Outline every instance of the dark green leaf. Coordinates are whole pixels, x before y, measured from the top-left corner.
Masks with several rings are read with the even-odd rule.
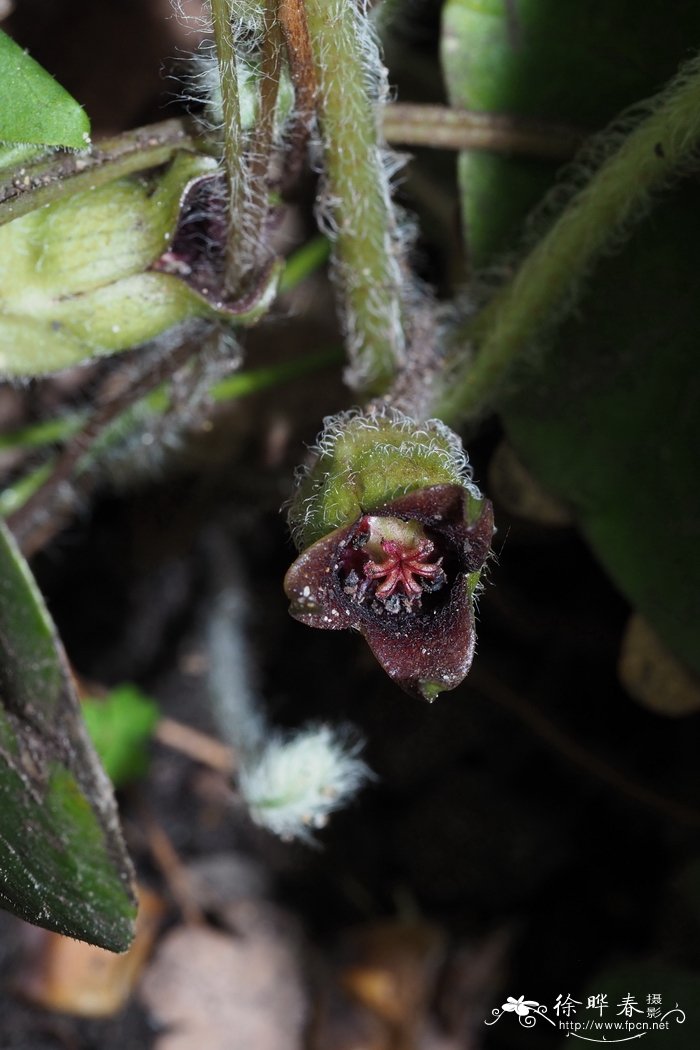
[[[700,262],[700,210],[695,189],[690,187],[658,206],[648,221],[639,227],[623,252],[602,262],[575,317],[558,332],[539,369],[522,375],[519,389],[502,408],[506,429],[521,459],[550,490],[571,505],[589,542],[619,588],[653,626],[670,649],[700,673],[697,627],[700,617],[700,488],[697,477],[697,459],[700,448],[700,371],[697,366],[697,349],[700,338],[697,285]]]
[[[636,7],[632,18],[628,0],[588,0],[584,4],[563,5],[560,0],[520,0],[517,4],[496,0],[448,0],[444,9],[442,51],[444,71],[451,103],[457,107],[563,123],[589,131],[600,130],[623,109],[656,93],[689,55],[689,48],[700,41],[700,6],[687,0],[676,3],[670,18],[667,0],[650,0]],[[463,222],[472,265],[480,267],[491,263],[499,252],[512,249],[519,241],[525,216],[552,183],[557,167],[555,163],[474,151],[461,154],[459,168]]]
[[[516,391],[502,407],[505,426],[520,458],[546,487],[570,505],[586,537],[619,588],[652,625],[673,652],[700,671],[697,631],[699,583],[696,552],[700,533],[700,498],[693,455],[700,446],[699,382],[696,362],[700,325],[697,307],[700,215],[695,194],[690,191],[660,207],[619,256],[603,261],[573,319],[557,334],[534,368],[521,370]],[[495,0],[448,0],[444,17],[443,61],[453,104],[599,130],[622,109],[657,92],[688,56],[689,45],[700,40],[700,7],[684,0],[675,5],[672,19],[665,0],[654,0],[638,7],[630,20],[627,0],[596,0],[564,10],[560,0],[522,0],[517,5]],[[526,214],[555,180],[555,164],[471,152],[461,158],[461,192],[466,237],[474,264],[493,263],[500,251],[514,249],[522,237]]]
[[[144,775],[148,766],[147,745],[159,717],[159,711],[155,702],[140,692],[135,686],[123,685],[111,691],[107,697],[100,699],[84,699],[81,706],[83,715],[88,731],[105,770],[116,787]]]
[[[117,951],[126,950],[132,937],[135,905],[131,889],[132,873],[119,830],[111,788],[94,754],[81,721],[66,661],[44,604],[28,568],[4,524],[0,523],[0,876],[0,904],[32,923]]]
[[[0,141],[60,146],[84,149],[89,145],[89,121],[82,107],[36,62],[6,34],[0,31]]]

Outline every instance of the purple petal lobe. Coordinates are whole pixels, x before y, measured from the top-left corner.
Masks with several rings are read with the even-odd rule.
[[[462,682],[471,667],[475,646],[475,634],[473,609],[464,578],[460,576],[455,583],[448,603],[426,615],[405,616],[398,623],[384,617],[364,621],[360,628],[375,656],[391,678],[409,694],[431,701],[442,691],[453,689]]]
[[[319,628],[336,630],[345,629],[354,625],[350,607],[338,596],[335,575],[338,546],[349,534],[350,526],[335,531],[319,540],[300,555],[287,572],[284,583],[284,590],[290,602],[290,613],[294,618],[307,625]]]
[[[490,550],[494,532],[494,523],[492,503],[488,500],[484,500],[480,515],[474,523],[468,528],[468,544],[466,554],[468,571],[475,571],[483,566],[488,556]]]

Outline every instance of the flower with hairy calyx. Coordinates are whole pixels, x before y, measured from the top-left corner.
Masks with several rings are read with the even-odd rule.
[[[473,483],[461,445],[455,435],[437,421],[419,424],[392,410],[367,415],[352,413],[328,421],[319,443],[316,462],[302,477],[290,517],[302,552],[289,571],[284,584],[293,616],[305,624],[326,629],[359,629],[389,676],[408,692],[432,701],[441,691],[454,688],[464,679],[472,662],[475,644],[473,598],[490,546],[494,526],[490,502],[482,499]],[[303,539],[310,534],[313,541],[305,548]]]

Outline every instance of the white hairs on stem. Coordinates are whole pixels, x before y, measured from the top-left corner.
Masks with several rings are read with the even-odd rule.
[[[332,274],[339,290],[340,310],[350,362],[346,378],[352,387],[361,388],[385,383],[406,361],[404,311],[412,294],[410,279],[403,263],[407,239],[400,216],[392,200],[392,180],[400,161],[385,149],[381,134],[380,112],[388,96],[387,75],[365,3],[348,3],[344,0],[307,0],[306,8],[318,93],[319,127],[324,166],[317,212],[319,224],[334,242]]]
[[[588,144],[535,214],[528,228],[523,255],[502,288],[497,290],[476,317],[457,333],[459,338],[472,341],[479,349],[472,362],[458,363],[447,379],[438,403],[441,416],[450,420],[472,418],[484,412],[504,390],[516,367],[537,361],[545,338],[581,296],[590,273],[603,255],[618,248],[647,214],[658,195],[697,165],[700,148],[700,58],[690,60],[658,95],[626,112]]]

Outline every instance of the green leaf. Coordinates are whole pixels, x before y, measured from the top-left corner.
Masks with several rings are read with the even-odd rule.
[[[69,147],[84,150],[89,144],[90,123],[82,107],[51,76],[5,33],[0,30],[0,141]]]
[[[700,487],[697,483],[697,453],[700,448],[700,372],[696,366],[700,327],[697,300],[697,274],[700,267],[700,207],[693,186],[657,206],[652,216],[638,228],[624,250],[601,263],[574,317],[559,330],[538,369],[521,375],[519,388],[502,406],[502,419],[520,458],[550,491],[571,505],[581,529],[617,586],[653,626],[670,650],[700,673],[697,627],[700,616],[700,563],[696,557],[700,535]]]
[[[135,903],[131,888],[133,874],[120,834],[112,791],[85,733],[64,654],[38,589],[7,528],[0,522],[0,876],[0,904],[30,922],[115,951],[124,951],[132,940]]]
[[[149,760],[147,745],[159,717],[158,705],[132,685],[123,685],[112,690],[107,697],[101,699],[83,698],[81,708],[88,731],[105,770],[116,787],[145,774]]]
[[[565,5],[559,0],[520,0],[516,5],[504,0],[447,0],[443,16],[442,61],[451,104],[458,107],[563,123],[591,131],[600,130],[622,110],[657,92],[689,55],[688,48],[700,40],[700,6],[683,0],[675,5],[672,18],[666,0],[649,0],[636,8],[632,19],[628,0],[589,0],[584,4]],[[459,177],[464,230],[472,265],[477,268],[490,264],[499,253],[513,249],[520,239],[525,216],[553,182],[557,168],[555,163],[474,151],[460,154]]]
[[[0,145],[0,172],[5,170],[11,171],[25,164],[31,164],[43,159],[48,155],[52,155],[52,151],[42,146],[24,143]]]
[[[576,311],[529,370],[523,367],[501,409],[505,427],[520,459],[551,492],[569,504],[584,535],[618,587],[679,658],[700,671],[697,631],[700,578],[696,554],[700,525],[700,495],[691,453],[700,447],[696,351],[700,330],[697,306],[700,211],[691,191],[659,206],[620,254],[601,263]],[[521,0],[516,6],[500,0],[447,0],[443,26],[443,63],[453,105],[550,120],[596,130],[604,126],[622,109],[657,92],[688,56],[689,42],[700,42],[700,6],[681,1],[670,18],[665,0],[642,4],[631,21],[626,0],[596,0],[564,10],[560,0]],[[527,212],[551,185],[557,172],[552,164],[473,152],[462,156],[460,174],[465,233],[474,265],[492,264],[502,250],[512,251],[522,239]],[[522,346],[523,357],[532,360],[533,346]]]

